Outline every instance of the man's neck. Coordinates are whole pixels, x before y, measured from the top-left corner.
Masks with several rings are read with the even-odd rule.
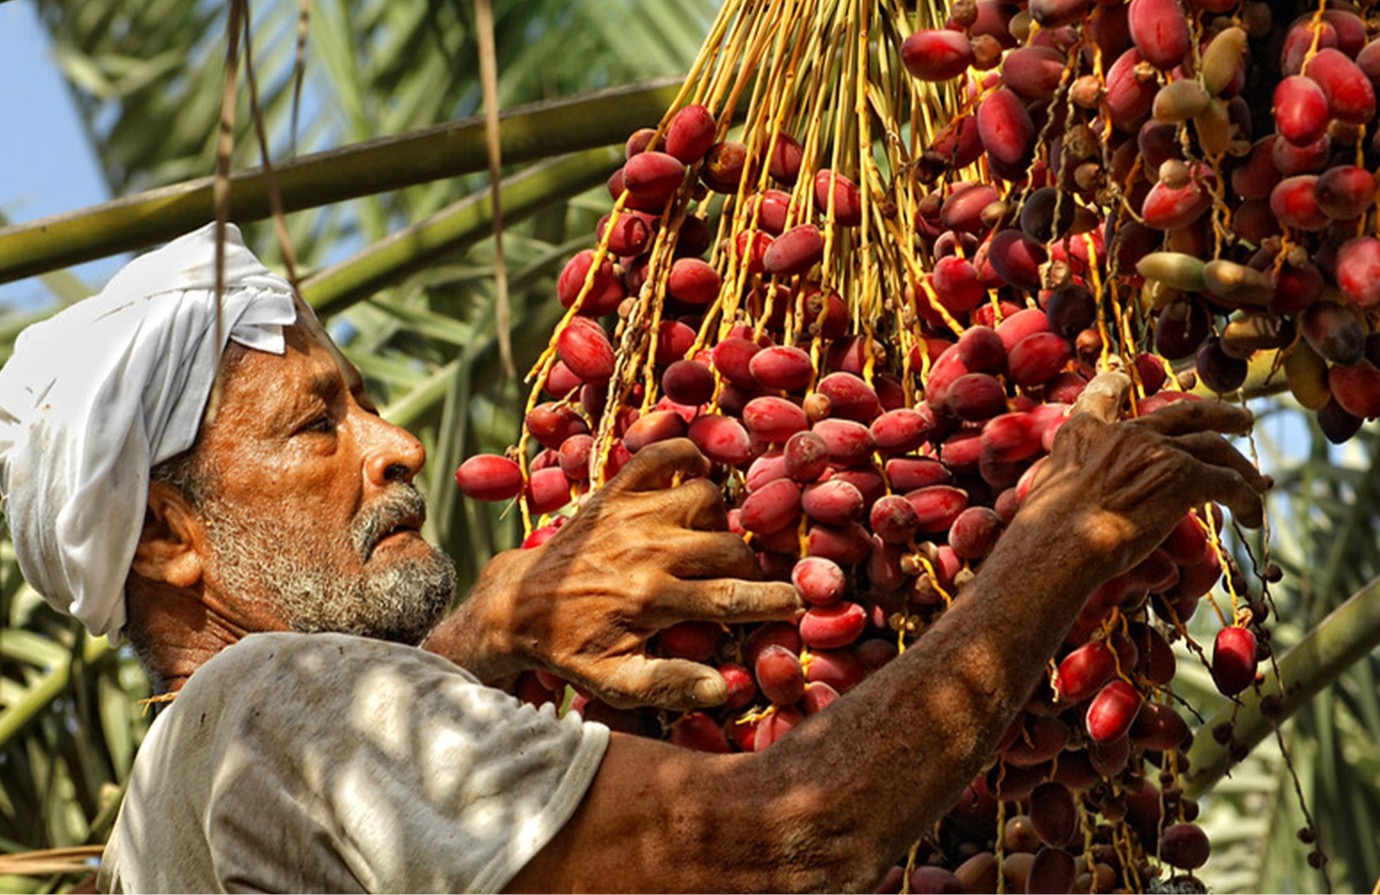
[[[216,654],[254,632],[290,630],[283,620],[265,612],[246,612],[244,602],[223,600],[198,588],[190,590],[143,582],[139,584],[131,583],[127,595],[132,640],[159,693],[177,692],[197,669]]]

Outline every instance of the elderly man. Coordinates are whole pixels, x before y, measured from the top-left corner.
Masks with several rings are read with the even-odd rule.
[[[709,756],[525,706],[490,686],[526,668],[552,669],[619,704],[712,705],[725,699],[724,681],[707,666],[649,658],[643,648],[654,631],[685,618],[744,620],[790,617],[800,606],[790,586],[755,581],[751,551],[730,533],[705,460],[684,440],[647,448],[543,547],[495,557],[458,611],[438,624],[454,589],[449,562],[418,535],[425,509],[411,483],[425,460],[419,442],[375,414],[354,371],[285,283],[261,267],[230,230],[220,317],[212,287],[213,230],[209,227],[131,263],[103,292],[26,333],[0,377],[0,483],[24,574],[43,595],[96,631],[126,635],[160,689],[177,693],[143,742],[99,881],[106,890],[732,890],[867,889],[977,773],[1091,591],[1148,554],[1191,506],[1221,500],[1246,524],[1260,523],[1262,479],[1217,433],[1244,431],[1250,415],[1214,402],[1179,402],[1137,423],[1113,423],[1122,392],[1099,382],[1067,425],[1017,517],[966,593],[920,643],[764,753]]]

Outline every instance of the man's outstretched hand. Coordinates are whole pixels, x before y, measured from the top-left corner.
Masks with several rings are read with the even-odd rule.
[[[449,656],[486,680],[495,681],[527,668],[546,669],[582,687],[614,706],[652,705],[679,709],[720,704],[727,696],[725,681],[715,669],[697,662],[648,656],[647,643],[658,631],[685,620],[733,623],[793,618],[804,607],[791,584],[763,581],[752,550],[739,536],[729,533],[720,488],[706,477],[710,464],[687,439],[654,443],[641,451],[541,547],[502,553],[487,565],[464,607],[441,626],[426,646]]]
[[[1136,565],[1158,545],[1188,509],[1216,501],[1228,505],[1237,521],[1248,527],[1259,527],[1263,520],[1262,495],[1269,484],[1251,462],[1221,436],[1248,433],[1253,419],[1248,410],[1215,400],[1180,400],[1134,420],[1116,422],[1132,382],[1123,373],[1101,373],[1088,384],[1056,438],[1054,449],[1037,476],[1017,518],[1047,527],[1051,536],[1061,527],[1080,541],[1086,555],[1105,560],[1112,575]]]

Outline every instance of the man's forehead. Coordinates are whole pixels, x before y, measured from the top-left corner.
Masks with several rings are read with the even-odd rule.
[[[298,321],[284,330],[288,352],[295,350],[308,354],[315,371],[312,375],[318,377],[331,373],[337,373],[343,378],[348,389],[357,392],[363,388],[363,378],[361,373],[343,354],[335,343],[314,318],[306,323],[299,314]]]
[[[235,355],[226,368],[224,401],[217,411],[231,411],[230,416],[246,416],[248,421],[272,422],[277,415],[291,412],[302,400],[340,389],[359,395],[363,394],[363,378],[357,368],[347,360],[320,327],[303,326],[300,322],[284,328],[285,351],[280,355],[232,345],[227,349],[227,357]]]

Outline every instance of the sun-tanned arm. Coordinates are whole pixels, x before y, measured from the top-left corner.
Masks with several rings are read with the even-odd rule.
[[[1048,659],[1093,588],[1146,556],[1190,507],[1214,500],[1225,502],[1244,525],[1260,524],[1263,480],[1215,431],[1241,432],[1250,416],[1219,404],[1182,402],[1137,423],[1107,425],[1108,407],[1070,419],[1043,473],[1013,523],[960,599],[912,648],[763,753],[713,756],[617,734],[580,809],[557,836],[510,884],[510,890],[660,890],[721,891],[870,890],[915,837],[943,813],[989,757],[1002,731],[1038,680]]]

